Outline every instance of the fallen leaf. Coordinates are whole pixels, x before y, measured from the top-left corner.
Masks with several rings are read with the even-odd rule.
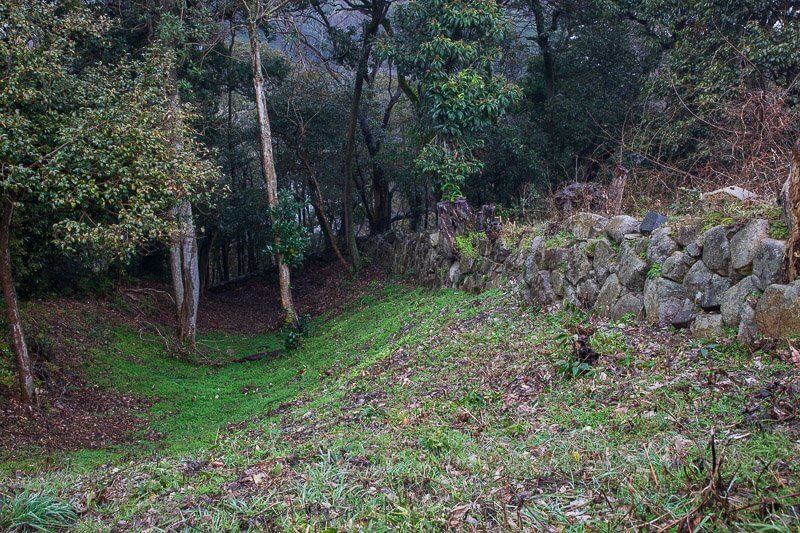
[[[448,524],[451,527],[456,527],[463,523],[464,519],[470,508],[470,504],[465,504],[456,506],[452,509],[449,515]]]

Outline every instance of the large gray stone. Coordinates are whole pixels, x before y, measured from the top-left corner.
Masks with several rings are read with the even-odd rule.
[[[653,263],[657,263],[662,264],[675,252],[679,249],[678,244],[670,237],[670,228],[665,227],[655,230],[652,234],[647,251],[647,258]]]
[[[448,272],[448,276],[449,286],[453,287],[458,285],[460,281],[461,277],[461,270],[459,261],[454,261],[450,267]]]
[[[613,307],[622,292],[623,288],[616,274],[610,274],[606,279],[599,292],[595,306],[598,313],[603,314],[608,314]]]
[[[711,279],[715,276],[702,261],[698,261],[692,266],[683,278],[683,285],[686,289],[686,292],[691,300],[698,302],[707,288],[711,283]]]
[[[730,279],[718,275],[710,270],[703,261],[699,261],[690,268],[683,281],[684,286],[690,299],[702,308],[706,310],[712,310],[720,307],[723,293],[730,287],[731,283]]]
[[[738,329],[737,338],[740,342],[746,345],[752,345],[758,338],[758,330],[755,319],[755,309],[749,305],[745,305],[741,313],[741,317]]]
[[[687,297],[683,285],[663,278],[647,279],[644,292],[644,308],[647,319],[652,323],[663,325],[687,325],[694,316],[694,307]]]
[[[719,314],[700,314],[696,316],[691,328],[692,335],[696,338],[710,340],[716,340],[723,336],[723,328],[722,319]]]
[[[576,285],[588,278],[592,268],[592,264],[586,253],[588,243],[580,243],[573,247],[567,263],[567,267],[566,276],[572,285]]]
[[[608,219],[598,214],[581,212],[574,215],[571,221],[573,234],[577,239],[586,240],[603,234],[605,228],[608,223]]]
[[[638,229],[641,222],[627,215],[617,215],[619,216],[612,217],[605,228],[607,235],[617,243],[621,243],[626,234],[638,233]]]
[[[547,271],[539,271],[530,283],[530,287],[531,301],[538,305],[549,305],[557,300],[557,296],[553,288],[551,281],[551,273]]]
[[[579,309],[584,309],[581,300],[579,299],[577,291],[575,287],[565,283],[563,287],[563,298],[564,302],[570,304]]]
[[[758,219],[750,221],[730,239],[730,248],[731,268],[736,272],[742,274],[749,274],[752,270],[752,264],[760,245],[768,236],[769,226],[769,221],[762,219]]]
[[[565,291],[566,281],[563,274],[559,271],[555,270],[550,273],[550,281],[552,289],[557,296],[563,297]]]
[[[756,306],[755,319],[759,332],[770,338],[780,338],[800,334],[800,280],[787,285],[774,284],[767,287],[762,297]]]
[[[523,278],[526,284],[530,285],[533,281],[535,276],[538,274],[539,270],[535,254],[531,253],[531,254],[525,257],[524,264]]]
[[[662,265],[661,276],[676,282],[682,282],[686,274],[696,261],[697,260],[680,251],[675,251]]]
[[[784,283],[786,280],[784,265],[785,241],[768,238],[764,238],[759,245],[753,260],[753,274],[756,279],[756,284],[759,289],[763,291],[770,285]]]
[[[684,247],[688,246],[696,241],[702,232],[703,222],[701,218],[692,218],[669,222],[670,226],[673,230],[672,234],[675,241],[680,245]]]
[[[593,267],[595,274],[595,278],[601,285],[616,266],[617,256],[617,252],[611,244],[605,239],[598,239],[592,242],[593,246]]]
[[[528,252],[535,255],[544,247],[545,239],[542,235],[537,235],[531,240],[528,248],[523,244],[520,245],[523,250],[523,252]],[[525,239],[523,239],[522,243],[525,243]]]
[[[703,253],[703,250],[701,245],[695,242],[696,243],[691,243],[687,245],[685,251],[687,255],[693,258],[697,259],[701,257]]]
[[[730,244],[728,238],[728,229],[723,226],[716,226],[706,232],[703,236],[703,261],[710,270],[720,275],[726,276],[729,274],[731,261]]]
[[[539,263],[539,268],[545,270],[554,270],[565,267],[570,255],[571,250],[567,248],[545,248],[542,253],[542,257]]]
[[[621,247],[617,274],[623,285],[629,289],[634,291],[638,291],[642,290],[650,265],[643,257],[646,257],[646,251],[649,240],[645,237],[639,237],[637,238],[626,238]]]
[[[584,309],[590,309],[594,306],[598,296],[599,289],[597,283],[592,279],[586,279],[578,285],[576,290],[577,296],[581,303],[581,307]]]
[[[729,327],[735,327],[739,325],[744,307],[748,305],[748,302],[758,290],[753,276],[748,276],[737,283],[724,292],[721,301],[720,307],[723,324]]]
[[[621,296],[614,305],[610,313],[610,317],[615,320],[618,320],[627,315],[632,315],[636,318],[641,319],[644,313],[643,306],[643,298],[641,294],[626,293]]]

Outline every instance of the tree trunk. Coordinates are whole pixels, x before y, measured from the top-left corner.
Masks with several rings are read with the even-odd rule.
[[[212,267],[211,262],[212,252],[215,244],[217,233],[216,231],[210,231],[202,241],[199,248],[198,261],[200,276],[200,287],[201,295],[205,295],[212,282]]]
[[[230,269],[229,260],[230,244],[227,238],[223,243],[220,249],[221,255],[221,280],[226,282],[230,280]]]
[[[355,185],[354,168],[354,160],[356,137],[356,130],[358,122],[363,89],[364,80],[367,74],[368,65],[373,39],[381,23],[373,18],[365,29],[361,53],[357,67],[350,113],[346,138],[344,166],[344,184],[343,203],[344,215],[343,219],[346,244],[353,268],[357,272],[361,267],[361,258],[357,246],[354,218],[353,194]]]
[[[391,229],[391,212],[389,196],[389,188],[386,182],[384,169],[378,160],[378,155],[381,145],[380,141],[376,140],[372,133],[366,116],[361,114],[359,118],[362,134],[370,156],[372,168],[372,203],[370,223],[373,235],[383,234]],[[382,125],[382,130],[386,130],[393,105],[390,101],[390,106],[387,108]]]
[[[16,360],[18,379],[20,390],[20,400],[24,403],[29,405],[34,403],[35,397],[35,389],[31,362],[27,347],[21,322],[16,291],[13,280],[11,260],[9,244],[11,223],[13,212],[13,202],[8,198],[4,198],[2,205],[2,209],[0,213],[0,281],[2,285],[6,308],[7,319],[9,324],[11,341]]]
[[[200,287],[198,254],[191,204],[185,200],[174,212],[178,222],[178,230],[172,241],[170,248],[170,262],[177,317],[178,331],[178,339],[190,348],[194,348],[196,337],[196,327]]]
[[[194,350],[196,339],[196,327],[200,286],[197,244],[191,204],[188,200],[184,200],[171,212],[177,221],[178,229],[172,240],[170,248],[170,262],[176,309],[179,341]],[[174,69],[170,74],[171,79],[169,99],[170,108],[175,129],[173,140],[174,149],[179,153],[183,147],[180,97],[177,86],[177,73]]]
[[[308,181],[313,193],[312,202],[318,221],[328,242],[338,259],[340,263],[344,266],[346,270],[350,271],[351,267],[342,254],[332,230],[330,223],[324,211],[324,204],[319,185],[317,179],[313,174],[309,174]]]
[[[545,15],[541,0],[530,0],[530,6],[534,14],[535,25],[537,34],[536,40],[543,62],[543,75],[545,79],[546,96],[548,100],[553,99],[555,92],[555,70],[554,59],[550,41],[550,34],[554,32],[557,28],[559,14],[557,10],[552,16],[550,27],[548,29],[545,19]]]
[[[786,245],[785,258],[784,258],[788,280],[795,281],[800,273],[800,140],[794,145],[793,159],[789,175],[782,189],[781,197],[784,215],[789,231],[789,238]]]
[[[259,126],[262,170],[266,186],[270,216],[273,217],[272,210],[278,203],[278,194],[277,177],[274,162],[271,131],[264,88],[264,78],[261,65],[261,53],[256,20],[251,18],[248,28],[253,76]],[[278,269],[281,302],[285,315],[285,322],[295,329],[300,325],[291,292],[290,272],[281,253],[276,253],[275,259]],[[275,246],[279,249],[279,236],[275,235]]]

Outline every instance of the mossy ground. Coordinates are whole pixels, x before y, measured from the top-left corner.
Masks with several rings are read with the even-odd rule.
[[[795,414],[800,388],[797,369],[777,348],[753,353],[734,343],[700,344],[677,332],[596,320],[573,311],[551,313],[520,309],[510,296],[495,292],[477,296],[447,290],[427,291],[390,284],[352,306],[341,316],[317,321],[302,348],[279,359],[211,367],[191,365],[167,356],[154,340],[118,328],[112,337],[115,350],[96,355],[91,374],[106,385],[155,397],[151,425],[163,438],[144,453],[126,452],[103,465],[72,454],[73,465],[42,465],[7,479],[5,494],[45,490],[79,509],[78,530],[210,530],[272,529],[285,530],[434,530],[450,528],[588,530],[665,529],[781,531],[799,527],[800,427]],[[559,362],[570,357],[569,328],[593,323],[592,346],[602,357],[589,373],[576,378],[562,372]],[[203,340],[228,355],[250,353],[275,346],[276,336],[244,337],[212,335]]]

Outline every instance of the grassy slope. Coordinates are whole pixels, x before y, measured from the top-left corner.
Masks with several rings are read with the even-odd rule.
[[[678,335],[621,324],[603,324],[593,343],[604,355],[592,374],[571,380],[559,371],[564,327],[587,319],[571,312],[552,315],[521,311],[501,294],[474,296],[448,291],[429,292],[393,286],[361,302],[342,316],[318,324],[302,349],[278,360],[208,369],[179,364],[130,332],[117,331],[115,343],[120,352],[99,357],[95,375],[110,384],[163,399],[154,405],[154,428],[165,435],[157,457],[120,461],[107,468],[65,469],[23,478],[19,484],[34,491],[46,487],[88,509],[79,521],[82,529],[196,528],[210,530],[255,528],[438,529],[447,527],[617,529],[625,527],[668,526],[685,516],[703,529],[797,527],[799,466],[798,421],[764,421],[797,400],[798,370],[770,354],[749,354],[735,345],[698,345]],[[215,337],[215,343],[238,354],[273,346],[275,338],[229,339]],[[712,466],[708,444],[713,433],[721,465],[718,489],[710,485]]]

